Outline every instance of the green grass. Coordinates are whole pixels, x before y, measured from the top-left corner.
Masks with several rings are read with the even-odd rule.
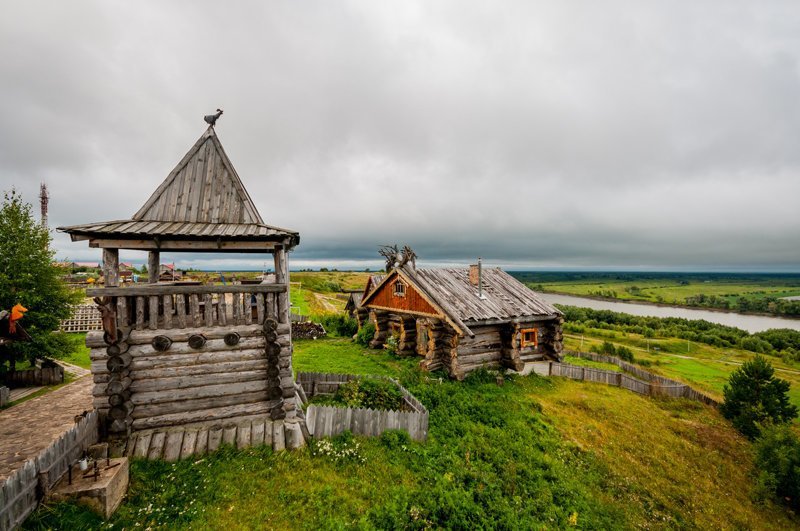
[[[617,346],[624,346],[632,349],[637,360],[645,360],[651,364],[647,369],[655,373],[687,383],[719,399],[730,374],[742,363],[755,356],[753,352],[732,348],[721,348],[676,338],[653,338],[649,339],[637,334],[599,329],[585,328],[583,334],[565,334],[564,345],[567,350],[581,350],[587,352],[593,346],[599,346],[606,340]],[[792,384],[789,393],[791,402],[800,407],[800,369],[797,362],[788,363],[780,358],[767,355],[767,358],[777,370],[776,375]]]
[[[569,355],[564,356],[564,362],[572,365],[589,367],[599,369],[608,370],[616,372],[622,372],[622,370],[615,364],[603,362],[597,362],[592,360]]]
[[[330,443],[312,443],[311,448],[277,454],[264,447],[237,452],[229,447],[208,456],[169,463],[133,460],[129,497],[105,528],[201,529],[412,529],[435,528],[472,529],[488,528],[533,529],[578,527],[588,529],[633,528],[794,528],[800,523],[781,508],[752,501],[748,476],[752,463],[750,447],[713,408],[683,400],[654,400],[612,387],[537,376],[508,378],[503,386],[496,385],[494,376],[479,371],[462,383],[416,371],[416,358],[397,358],[382,351],[363,349],[344,339],[295,342],[294,368],[299,371],[325,371],[395,375],[430,409],[429,442],[413,443],[395,432],[381,438],[339,437]],[[87,509],[64,503],[42,507],[25,525],[25,529],[100,529],[104,524]],[[354,457],[341,457],[346,448]]]
[[[412,369],[417,365],[418,359],[410,357],[399,357],[391,355],[382,350],[369,349],[356,344],[352,340],[344,338],[332,338],[323,340],[294,340],[293,367],[296,372],[326,372],[348,374],[370,374],[388,376],[395,376],[408,369]]]
[[[74,351],[61,359],[66,362],[86,369],[90,369],[91,363],[89,356],[91,350],[85,345],[86,337],[86,333],[70,333],[68,336],[73,347]]]

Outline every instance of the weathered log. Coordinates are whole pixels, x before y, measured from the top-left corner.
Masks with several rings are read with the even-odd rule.
[[[205,364],[211,364],[227,362],[241,362],[257,360],[266,360],[262,349],[251,349],[226,352],[202,352],[194,354],[164,355],[156,357],[142,357],[133,359],[130,368],[138,376],[138,371],[162,368],[173,368]],[[91,372],[100,374],[107,373],[106,361],[98,360],[91,363]]]
[[[135,406],[157,404],[181,401],[191,401],[206,398],[220,398],[226,396],[246,394],[248,393],[266,391],[267,387],[266,381],[262,380],[240,382],[235,384],[207,385],[182,389],[176,389],[165,391],[139,392],[133,394],[132,400]]]
[[[219,408],[240,405],[240,406],[251,405],[252,413],[265,413],[271,410],[273,402],[269,400],[263,391],[243,394],[215,397],[147,405],[137,405],[130,415],[134,420],[133,425],[135,429],[145,429],[148,425],[148,419],[169,415],[174,415],[174,419],[178,420],[182,423],[204,420],[211,420],[209,412]]]
[[[126,341],[131,345],[142,344],[149,344],[155,336],[163,334],[168,336],[175,342],[186,342],[191,335],[202,333],[208,339],[222,339],[228,333],[235,330],[242,337],[258,336],[262,335],[262,331],[258,325],[240,326],[235,326],[231,325],[226,327],[217,327],[205,328],[207,327],[175,329],[168,332],[160,331],[156,332],[148,330],[132,331]],[[91,348],[102,347],[108,346],[103,342],[102,333],[98,331],[88,332],[86,339],[86,345]],[[287,335],[291,333],[291,327],[288,325],[279,325],[277,331],[279,336]]]
[[[201,364],[199,365],[195,364],[173,367],[163,367],[159,364],[156,368],[137,370],[136,375],[137,381],[155,378],[164,378],[231,373],[259,370],[266,372],[268,364],[267,359],[256,359],[248,361],[239,361]],[[110,382],[110,373],[93,373],[93,382],[97,384],[102,384]],[[131,366],[137,365],[135,359]]]

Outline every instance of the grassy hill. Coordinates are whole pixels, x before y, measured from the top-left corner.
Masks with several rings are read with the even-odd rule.
[[[654,400],[615,388],[555,378],[513,377],[498,387],[493,376],[479,372],[464,382],[453,382],[417,371],[415,358],[397,358],[383,352],[364,349],[343,338],[296,342],[295,369],[397,375],[431,410],[430,435],[427,444],[412,443],[396,433],[376,439],[342,437],[298,451],[276,454],[265,448],[238,451],[228,448],[209,456],[174,463],[133,461],[130,496],[109,524],[104,524],[87,510],[67,503],[43,508],[28,521],[25,528],[114,529],[126,528],[181,529],[293,529],[392,528],[419,529],[441,527],[460,529],[503,528],[738,528],[783,529],[795,527],[800,523],[781,507],[753,502],[749,482],[752,459],[750,447],[714,409],[684,400]]]

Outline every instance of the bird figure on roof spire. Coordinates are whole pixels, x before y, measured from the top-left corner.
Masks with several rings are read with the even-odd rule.
[[[223,113],[223,110],[218,108],[216,114],[204,116],[204,121],[213,127],[218,119]]]

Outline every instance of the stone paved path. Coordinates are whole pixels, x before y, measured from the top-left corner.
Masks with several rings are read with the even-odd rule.
[[[20,467],[29,459],[35,457],[58,437],[74,425],[74,417],[86,410],[92,410],[92,398],[91,393],[93,382],[91,376],[86,376],[61,388],[13,407],[0,411],[0,482],[4,481],[10,473]]]

